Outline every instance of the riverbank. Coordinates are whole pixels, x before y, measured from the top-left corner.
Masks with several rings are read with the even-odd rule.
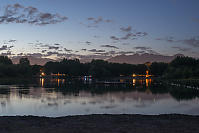
[[[199,121],[199,116],[178,115],[173,115],[95,115],[75,116],[71,116],[55,118],[41,117],[26,116],[22,117],[18,116],[14,117],[0,117],[0,132],[3,133],[183,133],[199,133],[199,127],[198,125]]]

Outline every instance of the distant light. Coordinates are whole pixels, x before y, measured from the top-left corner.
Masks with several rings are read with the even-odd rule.
[[[43,72],[42,71],[41,76],[45,76],[45,73]]]

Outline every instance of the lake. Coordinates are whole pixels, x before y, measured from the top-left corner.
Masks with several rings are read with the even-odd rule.
[[[99,83],[95,83],[91,80],[85,80],[87,79],[80,80],[58,79],[41,79],[43,78],[35,80],[33,83],[17,83],[9,85],[0,85],[0,116],[30,115],[39,116],[58,117],[63,116],[74,115],[97,114],[162,114],[175,113],[182,114],[199,115],[199,90],[195,89],[172,86],[167,85],[160,82],[157,82],[150,79],[142,80],[131,79],[127,82],[122,79],[117,83],[106,82],[106,84]]]

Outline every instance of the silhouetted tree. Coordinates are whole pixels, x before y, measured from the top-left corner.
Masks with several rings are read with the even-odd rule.
[[[33,65],[32,67],[31,65],[31,70],[33,75],[36,75],[40,74],[40,69],[43,67],[39,65]]]
[[[168,67],[168,64],[166,63],[161,63],[163,62],[157,63],[159,62],[156,62],[152,63],[149,67],[150,73],[157,76],[162,76],[164,74]]]
[[[0,56],[0,64],[8,65],[13,64],[11,60],[12,59],[10,59],[6,56]]]
[[[21,65],[25,65],[29,66],[30,64],[30,60],[29,62],[28,58],[21,58],[19,61],[20,66]]]
[[[195,78],[199,78],[199,60],[189,57],[178,57],[175,59],[170,63],[166,72],[165,75],[166,78],[180,79]]]

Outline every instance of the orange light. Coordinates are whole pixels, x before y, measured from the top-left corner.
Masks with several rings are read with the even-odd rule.
[[[45,76],[45,73],[43,72],[42,71],[41,76]]]
[[[136,74],[131,75],[134,77],[136,77]]]
[[[120,79],[120,82],[123,83],[125,81],[122,79]]]

